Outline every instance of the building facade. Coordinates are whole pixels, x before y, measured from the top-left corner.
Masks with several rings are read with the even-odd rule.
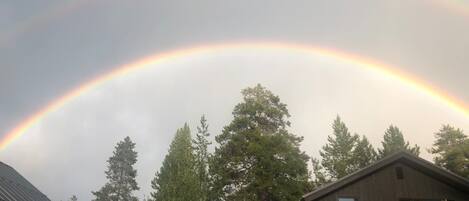
[[[375,163],[348,176],[305,195],[303,201],[469,201],[469,180],[466,179],[440,168],[425,160],[405,152],[399,152]]]

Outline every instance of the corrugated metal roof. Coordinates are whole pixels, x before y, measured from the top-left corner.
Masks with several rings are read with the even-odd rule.
[[[11,167],[4,163],[0,162],[0,201],[51,201],[47,196],[42,193],[29,182],[15,170]]]

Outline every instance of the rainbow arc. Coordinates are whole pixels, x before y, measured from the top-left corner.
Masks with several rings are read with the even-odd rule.
[[[120,66],[109,72],[82,84],[58,98],[54,100],[38,111],[27,118],[7,133],[4,136],[0,141],[0,150],[4,149],[13,142],[20,137],[33,126],[49,114],[59,109],[69,102],[82,95],[94,88],[104,83],[114,79],[145,68],[153,67],[157,67],[165,62],[179,59],[196,54],[208,54],[220,51],[232,49],[267,50],[279,50],[310,54],[316,56],[320,56],[325,57],[350,64],[350,66],[357,66],[364,69],[377,72],[385,76],[390,77],[428,95],[428,96],[437,100],[451,109],[462,114],[469,120],[469,108],[463,102],[448,94],[415,77],[401,71],[398,68],[345,52],[331,49],[297,44],[272,42],[246,42],[242,43],[230,43],[210,44],[164,52],[149,56],[131,63]]]

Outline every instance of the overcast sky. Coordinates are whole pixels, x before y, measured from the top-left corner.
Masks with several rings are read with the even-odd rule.
[[[0,3],[0,136],[4,134],[22,120],[62,94],[87,80],[109,71],[118,66],[158,52],[189,47],[199,44],[242,41],[269,41],[294,43],[338,49],[394,65],[469,104],[469,56],[469,15],[452,10],[438,1],[381,0],[343,1],[320,0],[290,1],[174,1],[84,0],[74,1],[44,0],[31,2],[7,0]],[[108,82],[71,102],[48,116],[18,140],[0,153],[0,159],[14,167],[53,200],[65,199],[76,193],[81,200],[91,200],[91,190],[97,190],[104,182],[105,161],[111,154],[115,144],[128,134],[137,143],[139,184],[142,190],[136,193],[140,197],[149,193],[151,180],[167,150],[171,138],[177,128],[188,122],[194,130],[199,117],[204,113],[208,117],[212,134],[216,135],[231,118],[231,111],[240,98],[240,89],[260,83],[277,93],[288,106],[292,115],[292,132],[306,137],[302,148],[314,157],[331,132],[330,125],[336,114],[341,115],[352,131],[368,136],[376,146],[388,124],[395,124],[401,128],[411,142],[427,147],[431,144],[433,132],[446,122],[469,131],[469,121],[430,97],[393,80],[364,70],[358,66],[322,58],[316,55],[304,55],[278,50],[273,51],[227,50],[213,55],[197,55],[173,61]],[[422,148],[425,157],[429,157]]]

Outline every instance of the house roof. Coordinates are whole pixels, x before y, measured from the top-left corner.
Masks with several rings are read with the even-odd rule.
[[[392,164],[398,163],[403,163],[424,173],[459,190],[463,192],[469,193],[469,180],[439,167],[430,162],[419,157],[404,151],[401,151],[396,153],[382,159],[377,162],[355,172],[332,183],[326,185],[316,190],[311,192],[304,195],[302,199],[304,201],[312,201],[327,195],[345,186],[361,179]]]
[[[29,182],[15,170],[11,167],[4,163],[0,162],[0,201],[51,201],[47,196],[42,193]]]

